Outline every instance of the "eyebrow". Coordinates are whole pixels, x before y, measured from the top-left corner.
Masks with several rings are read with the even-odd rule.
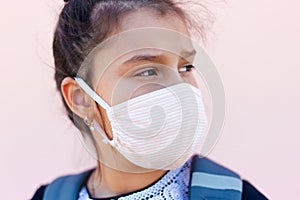
[[[162,57],[161,53],[160,55],[137,55],[132,57],[124,62],[123,64],[128,65],[126,64],[133,63],[141,61],[146,61],[153,62],[158,60]],[[180,56],[184,58],[188,58],[194,56],[196,54],[196,50],[194,49],[191,51],[183,51]]]
[[[161,55],[138,55],[134,56],[127,60],[122,64],[126,64],[124,65],[128,64],[133,63],[141,61],[146,61],[153,62],[157,60],[160,56]]]
[[[185,58],[189,58],[196,55],[197,51],[194,49],[190,51],[184,51],[181,53],[181,57]]]

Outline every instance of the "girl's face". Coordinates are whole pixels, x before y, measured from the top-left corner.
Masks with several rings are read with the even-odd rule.
[[[172,85],[176,83],[187,82],[194,84],[194,76],[193,70],[190,65],[195,53],[193,48],[187,39],[189,35],[187,28],[180,18],[168,15],[161,17],[157,16],[153,11],[143,10],[127,15],[121,22],[118,31],[121,32],[151,27],[161,28],[180,33],[186,37],[179,41],[178,38],[170,39],[167,41],[159,35],[155,38],[151,38],[152,46],[160,46],[160,42],[179,43],[174,48],[183,54],[177,55],[166,50],[157,48],[145,48],[135,50],[137,40],[127,41],[117,44],[111,43],[103,50],[98,53],[95,60],[95,73],[96,77],[92,77],[94,81],[94,87],[97,93],[107,102],[111,105],[117,104],[139,95],[164,87]],[[132,51],[124,54],[120,54],[120,45],[126,46],[126,49],[135,49]],[[113,58],[112,62],[107,58]],[[145,29],[144,33],[149,31]],[[161,46],[167,46],[162,43]],[[103,66],[97,69],[99,65]],[[147,36],[139,36],[142,38]],[[145,38],[145,43],[147,42]]]
[[[187,82],[197,87],[195,79],[195,72],[191,65],[195,52],[189,39],[189,34],[186,26],[180,18],[174,15],[159,16],[155,12],[145,9],[141,10],[130,14],[123,18],[118,28],[117,32],[124,32],[136,29],[142,30],[145,27],[145,35],[138,35],[140,41],[144,38],[146,43],[150,41],[151,46],[171,46],[164,43],[168,43],[176,49],[172,52],[166,50],[162,48],[142,48],[137,49],[137,42],[136,38],[124,40],[120,43],[110,43],[96,55],[94,63],[92,78],[95,91],[111,106],[125,101],[140,95],[178,83]],[[105,111],[99,104],[95,105],[94,110],[95,118],[112,140],[113,136]],[[150,27],[160,28],[164,30],[171,30],[178,33],[183,36],[179,37],[168,35],[168,38],[158,34],[154,37],[149,38],[146,30]],[[127,49],[135,49],[121,54],[119,50],[124,47]],[[112,62],[108,58],[114,58]],[[181,52],[178,54],[173,52]],[[96,67],[101,65],[103,67]]]

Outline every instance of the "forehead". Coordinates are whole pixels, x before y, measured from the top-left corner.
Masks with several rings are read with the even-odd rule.
[[[139,10],[139,11],[128,14],[122,18],[119,24],[117,32],[106,40],[97,46],[93,59],[93,73],[95,72],[98,77],[107,69],[110,64],[125,54],[132,52],[141,52],[136,50],[150,49],[169,52],[178,55],[182,55],[183,52],[189,52],[193,51],[193,46],[186,26],[182,20],[176,15],[169,15],[161,16],[150,10],[144,9]]]
[[[144,8],[134,12],[130,13],[124,16],[121,20],[119,26],[119,31],[125,31],[133,29],[149,27],[153,27],[169,29],[180,33],[189,37],[189,33],[186,25],[182,18],[175,14],[169,14],[161,15],[155,11],[148,8]]]

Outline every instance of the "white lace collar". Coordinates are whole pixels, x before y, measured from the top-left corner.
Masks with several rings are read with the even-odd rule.
[[[155,200],[188,200],[188,186],[190,177],[191,159],[190,159],[181,167],[175,170],[172,170],[166,173],[162,178],[152,185],[142,190],[128,194],[123,196],[123,195],[117,197],[107,198],[102,198],[104,199],[116,200],[114,199],[122,200],[133,200],[131,199],[140,200],[144,199]],[[86,185],[80,191],[78,200],[92,200],[87,190]]]

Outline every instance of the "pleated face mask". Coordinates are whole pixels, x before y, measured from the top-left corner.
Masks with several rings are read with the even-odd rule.
[[[199,89],[187,83],[181,83],[157,90],[138,96],[116,105],[110,106],[98,95],[80,78],[75,78],[76,82],[80,85],[82,89],[102,107],[106,110],[107,115],[112,127],[113,139],[109,140],[104,132],[100,127],[98,123],[94,119],[94,128],[105,138],[104,143],[112,146],[131,162],[140,167],[148,169],[157,169],[170,170],[178,168],[182,165],[194,154],[200,151],[206,137],[208,123],[201,92]]]

